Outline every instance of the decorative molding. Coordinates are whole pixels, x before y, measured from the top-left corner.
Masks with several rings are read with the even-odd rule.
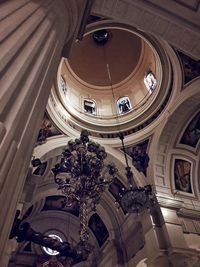
[[[181,209],[184,204],[184,201],[179,199],[175,199],[171,197],[165,196],[157,195],[157,199],[159,204],[160,204],[161,207],[169,208],[177,210]]]
[[[192,219],[200,221],[200,211],[194,210],[190,210],[183,207],[181,207],[177,212],[177,214],[178,216]]]

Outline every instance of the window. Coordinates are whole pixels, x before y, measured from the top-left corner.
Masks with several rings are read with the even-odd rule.
[[[64,94],[65,95],[66,95],[67,89],[65,80],[61,75],[60,80],[60,86],[62,90],[62,91]]]
[[[46,247],[42,247],[46,254],[51,255],[52,256],[60,254],[59,253],[59,252]],[[57,235],[53,234],[49,234],[48,236],[61,242],[62,242],[62,239]]]
[[[84,112],[88,114],[95,115],[96,113],[96,103],[92,100],[84,100]]]
[[[157,85],[157,81],[155,75],[150,71],[148,72],[147,73],[144,78],[144,83],[146,87],[150,93],[153,92]]]
[[[117,103],[118,113],[121,114],[125,113],[131,110],[132,106],[131,108],[131,104],[129,99],[126,95],[125,97],[120,97],[122,98],[118,99]]]

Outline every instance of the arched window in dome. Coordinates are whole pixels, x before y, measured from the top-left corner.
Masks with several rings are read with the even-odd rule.
[[[152,71],[148,71],[145,76],[144,79],[144,83],[149,92],[152,93],[155,89],[157,85],[157,80],[155,76]]]
[[[89,99],[85,99],[84,102],[84,112],[91,115],[96,115],[96,102],[93,100]]]
[[[131,103],[129,97],[127,96],[126,96],[119,98],[117,101],[117,103],[118,113],[121,114],[125,113],[131,110],[132,106],[131,108]]]
[[[63,76],[60,76],[60,87],[62,91],[62,92],[65,96],[67,92],[67,88],[65,78],[64,80]]]

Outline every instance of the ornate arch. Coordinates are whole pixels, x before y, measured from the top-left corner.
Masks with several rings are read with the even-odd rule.
[[[183,91],[179,93],[173,107],[168,111],[166,118],[161,125],[160,129],[157,129],[154,135],[150,150],[150,156],[153,162],[151,168],[150,172],[154,177],[154,181],[158,195],[169,195],[172,197],[176,198],[176,193],[173,189],[173,185],[172,181],[173,177],[173,172],[172,170],[174,167],[173,163],[175,158],[181,158],[186,161],[187,160],[193,164],[192,182],[198,190],[193,194],[193,198],[198,198],[199,190],[198,179],[199,171],[198,163],[200,155],[199,154],[199,144],[193,150],[189,149],[185,146],[179,144],[180,140],[180,135],[182,135],[183,131],[190,122],[191,120],[200,109],[200,92],[199,94],[200,79],[196,79],[186,87]],[[192,203],[188,203],[188,208],[191,207]],[[184,198],[183,196],[179,195],[179,197]]]

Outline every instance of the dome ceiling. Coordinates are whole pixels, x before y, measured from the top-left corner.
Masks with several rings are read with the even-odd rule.
[[[99,44],[93,40],[93,36],[94,32],[90,33],[83,38],[83,40],[76,42],[71,51],[70,56],[68,60],[69,64],[73,71],[79,78],[88,83],[92,85],[99,86],[109,86],[110,82],[108,74],[107,65],[108,64],[112,80],[112,84],[116,84],[121,82],[129,76],[133,72],[139,61],[141,53],[141,46],[142,40],[137,35],[133,35],[131,32],[117,29],[108,29],[107,32],[108,38],[105,44]]]
[[[60,64],[57,75],[57,79],[53,86],[47,109],[50,116],[58,128],[67,135],[76,134],[83,128],[87,129],[91,135],[102,138],[116,138],[119,128],[124,131],[124,135],[130,135],[146,127],[156,119],[160,115],[168,100],[170,95],[170,84],[168,83],[171,70],[163,45],[157,41],[137,30],[120,25],[102,21],[100,24],[89,25],[81,41],[76,41],[73,47],[68,59],[64,58]],[[128,107],[125,111],[121,109],[125,102]],[[146,77],[150,74],[151,78],[145,82]],[[155,81],[151,88],[152,76]],[[98,36],[99,32],[103,32],[103,36]],[[150,82],[150,86],[148,88],[148,82]]]

